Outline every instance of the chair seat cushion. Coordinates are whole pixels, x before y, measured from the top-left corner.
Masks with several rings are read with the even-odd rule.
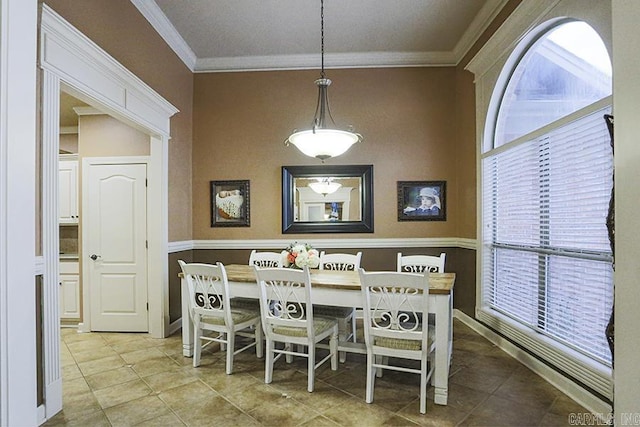
[[[278,326],[273,328],[273,332],[277,334],[298,337],[303,337],[307,336],[307,329],[305,328],[290,327],[284,326]],[[314,317],[313,321],[313,325],[316,336],[317,335],[333,327],[336,323],[334,319],[321,317]]]
[[[384,337],[376,336],[374,341],[376,346],[389,348],[393,349],[404,350],[412,350],[417,351],[421,350],[421,341],[405,339]],[[432,343],[434,339],[435,335],[435,331],[433,327],[429,324],[428,331],[428,340]]]
[[[239,324],[250,320],[255,318],[259,318],[260,316],[259,312],[249,310],[237,309],[231,309],[231,314],[234,324]],[[202,316],[201,319],[202,322],[211,324],[220,325],[224,325],[225,323],[223,317],[211,316]]]
[[[319,305],[313,305],[314,315],[319,315],[328,317],[339,318],[348,318],[352,316],[355,310],[351,307],[342,307]]]
[[[255,299],[237,297],[230,299],[231,309],[244,309],[255,310],[259,313],[260,308],[259,304],[259,300]]]

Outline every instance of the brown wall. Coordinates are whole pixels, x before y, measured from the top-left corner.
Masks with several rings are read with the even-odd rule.
[[[191,240],[192,236],[191,217],[191,162],[193,74],[182,62],[129,0],[44,0],[48,5],[74,26],[181,111],[171,118],[171,140],[169,144],[169,241]]]
[[[458,152],[456,108],[457,76],[455,67],[436,68],[407,68],[328,70],[326,75],[333,80],[329,95],[333,117],[341,128],[351,124],[364,136],[364,142],[353,147],[343,156],[327,160],[326,164],[374,164],[374,213],[375,233],[351,237],[458,237],[458,224],[461,214],[458,208]],[[293,147],[286,147],[283,142],[294,128],[303,129],[309,127],[315,108],[317,89],[313,82],[318,76],[318,71],[297,71],[196,74],[194,86],[193,203],[193,239],[253,239],[281,237],[281,165],[319,165],[318,160],[306,157]],[[400,180],[447,180],[447,222],[398,222],[396,182]],[[247,228],[211,228],[209,182],[213,180],[231,180],[249,179],[251,188],[251,226]],[[471,175],[475,183],[475,171]]]

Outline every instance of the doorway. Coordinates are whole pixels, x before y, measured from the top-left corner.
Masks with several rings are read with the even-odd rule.
[[[42,4],[40,63],[42,70],[42,231],[44,272],[43,307],[45,418],[49,418],[62,409],[62,380],[60,374],[60,335],[58,309],[58,266],[59,244],[58,213],[58,169],[60,94],[61,90],[137,129],[148,135],[150,145],[147,196],[148,263],[155,267],[148,270],[148,282],[154,292],[148,292],[149,316],[149,332],[152,337],[163,337],[168,329],[168,267],[167,263],[168,229],[168,204],[167,200],[168,174],[168,144],[170,137],[170,119],[178,110],[48,7]]]

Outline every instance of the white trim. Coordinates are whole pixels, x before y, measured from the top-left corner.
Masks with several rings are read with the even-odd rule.
[[[68,85],[79,92],[72,94],[85,101],[84,97],[90,94],[90,102],[97,103],[103,111],[128,122],[132,122],[149,130],[153,133],[169,137],[169,118],[179,111],[176,108],[92,41],[87,38],[48,6],[43,4],[42,11],[40,58],[41,67],[57,75]]]
[[[60,129],[59,133],[62,134],[78,134],[78,127],[76,126],[61,126]]]
[[[545,15],[562,0],[538,0],[536,1],[524,1],[520,3],[516,9],[480,50],[469,62],[465,67],[465,69],[474,73],[477,81],[482,76],[508,53],[513,51],[516,45],[521,42],[520,36],[514,37],[515,34],[526,34],[533,23],[540,22]]]
[[[341,53],[325,54],[325,69],[370,68],[411,67],[444,67],[455,66],[459,59],[454,56],[453,52],[354,52],[350,53]],[[298,55],[262,56],[203,58],[197,59],[194,72],[199,73],[219,72],[300,70],[317,69],[319,65],[317,54],[307,55],[302,54]]]
[[[452,53],[456,59],[456,64],[458,64],[492,22],[498,14],[508,2],[508,0],[488,0],[472,21],[454,48]]]
[[[168,45],[191,71],[198,73],[240,71],[302,70],[318,68],[318,54],[304,55],[255,56],[233,57],[220,57],[198,58],[164,13],[155,2],[143,0],[130,0]],[[509,0],[489,0],[480,10],[452,51],[442,52],[354,52],[325,55],[325,68],[371,68],[453,66],[457,65]]]
[[[36,258],[35,256],[34,269],[34,274],[36,275],[40,275],[44,274],[44,258],[41,256],[37,256]]]
[[[57,201],[59,133],[59,97],[61,89],[68,92],[89,104],[150,135],[149,177],[147,222],[149,237],[148,261],[150,266],[149,282],[153,289],[149,303],[149,334],[158,338],[164,337],[169,326],[168,305],[168,266],[166,261],[168,234],[168,146],[170,134],[170,118],[178,110],[47,6],[43,3],[42,10],[40,62],[43,72],[42,86],[43,194],[42,216],[43,226],[44,291],[45,376],[46,414],[48,419],[62,408],[62,388],[60,370],[59,338],[59,321],[57,300],[58,248],[59,235]],[[29,239],[22,235],[22,240],[34,242],[35,238]],[[85,323],[79,323],[79,329],[86,329]],[[33,194],[33,188],[23,191]],[[33,230],[33,219],[29,225]]]
[[[479,322],[458,309],[454,309],[454,317],[494,344],[561,391],[594,414],[607,414],[611,413],[611,405],[597,397],[579,385],[513,344],[508,340],[494,332]]]
[[[181,317],[179,318],[173,322],[171,322],[168,328],[168,336],[169,336],[182,329],[182,317]]]
[[[140,0],[131,0],[131,2],[147,20],[188,68],[193,72],[195,69],[197,59],[195,54],[170,21],[154,1]]]
[[[94,107],[88,106],[77,106],[72,108],[76,114],[76,115],[80,116],[97,115],[106,115],[106,113]]]
[[[37,425],[37,404],[36,357],[33,348],[35,341],[36,319],[34,267],[35,262],[36,186],[36,110],[36,52],[37,2],[20,0],[0,0],[0,426]]]
[[[334,248],[360,248],[367,249],[418,247],[422,248],[433,247],[453,247],[476,250],[476,239],[462,238],[387,238],[353,239],[303,239],[307,242],[317,248],[327,247]],[[199,240],[172,242],[168,245],[168,253],[172,253],[190,250],[203,249],[263,249],[284,248],[293,241],[301,239],[292,238],[286,239],[234,240]]]

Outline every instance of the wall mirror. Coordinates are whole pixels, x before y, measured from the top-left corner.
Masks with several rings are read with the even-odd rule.
[[[282,233],[373,233],[373,165],[315,165],[313,166],[282,166]]]

